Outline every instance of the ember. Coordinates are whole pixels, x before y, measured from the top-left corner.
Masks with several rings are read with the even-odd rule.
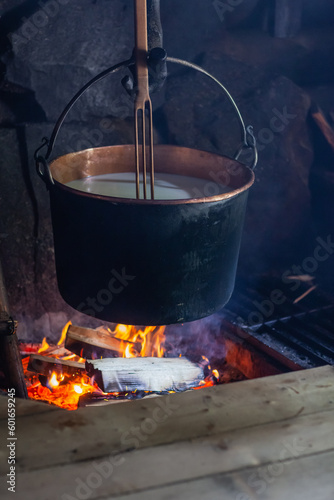
[[[85,362],[100,359],[112,366],[112,358],[145,358],[142,365],[143,375],[147,369],[147,361],[165,357],[172,363],[174,376],[180,375],[180,380],[176,380],[171,389],[180,390],[206,387],[216,384],[219,378],[218,370],[212,370],[208,359],[203,356],[200,363],[192,363],[184,358],[181,353],[170,358],[166,357],[165,336],[165,327],[150,326],[142,328],[119,324],[112,330],[106,327],[100,327],[95,330],[73,326],[70,321],[63,329],[62,333],[57,345],[49,345],[45,338],[40,345],[21,346],[22,351],[31,355],[23,359],[23,363],[29,398],[47,402],[69,410],[74,410],[85,401],[118,400],[141,398],[153,393],[152,387],[156,388],[157,384],[150,384],[147,388],[140,385],[140,378],[136,379],[132,372],[127,375],[129,390],[125,391],[120,387],[117,392],[103,392],[104,386],[94,372],[87,372],[85,368],[90,365]],[[175,391],[166,389],[164,383],[160,382],[162,389],[158,392],[162,394]],[[122,365],[123,373],[127,374],[127,360]],[[189,377],[183,380],[185,366]],[[165,378],[160,374],[160,379]],[[192,373],[196,374],[191,378]]]

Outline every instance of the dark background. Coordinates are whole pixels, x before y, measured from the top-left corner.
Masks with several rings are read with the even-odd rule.
[[[279,275],[313,255],[319,236],[326,238],[333,234],[334,202],[333,151],[315,123],[312,114],[316,106],[321,108],[330,125],[334,118],[334,6],[332,0],[261,1],[161,0],[165,47],[169,55],[200,64],[220,79],[233,95],[247,124],[252,124],[259,144],[260,155],[255,186],[251,190],[238,271],[239,278],[267,274]],[[133,48],[133,6],[131,0],[0,0],[0,252],[12,313],[20,321],[19,338],[26,339],[56,338],[68,318],[87,326],[90,320],[74,311],[63,302],[57,290],[48,196],[44,185],[35,172],[33,153],[45,135],[49,136],[55,121],[68,101],[82,85],[102,70],[130,56]],[[169,66],[170,77],[161,95],[155,97],[155,137],[157,142],[185,145],[231,155],[239,142],[239,132],[233,111],[220,91],[201,75]],[[71,112],[59,137],[54,155],[87,148],[133,141],[132,105],[117,76],[105,80],[92,89]],[[320,263],[314,274],[323,288],[332,289],[334,255],[325,262]],[[273,126],[273,118],[282,115],[287,116],[279,130]]]

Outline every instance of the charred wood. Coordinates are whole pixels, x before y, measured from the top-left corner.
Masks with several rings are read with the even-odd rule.
[[[71,375],[79,373],[85,371],[85,365],[86,364],[69,360],[63,360],[41,355],[34,354],[30,356],[28,367],[28,370],[36,372],[42,375],[49,376],[53,372]]]

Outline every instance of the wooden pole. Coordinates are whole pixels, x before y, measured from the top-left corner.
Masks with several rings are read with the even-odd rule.
[[[9,306],[2,272],[1,263],[0,266],[0,363],[1,363],[0,367],[4,374],[7,386],[6,389],[15,389],[15,396],[18,397],[27,399],[28,397],[24,374],[17,338],[16,333],[16,324],[11,317],[9,313]]]

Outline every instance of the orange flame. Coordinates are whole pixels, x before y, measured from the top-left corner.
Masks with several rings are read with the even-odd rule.
[[[48,381],[49,385],[53,388],[58,387],[60,382],[59,382],[57,378],[57,375],[54,371]]]
[[[39,354],[45,351],[50,348],[50,345],[47,343],[46,338],[47,337],[44,337],[42,343],[42,344],[38,351]]]
[[[63,345],[65,342],[67,331],[69,327],[72,323],[70,320],[64,327],[63,327],[61,336],[57,344],[59,346]]]
[[[125,348],[123,345],[123,357],[127,358],[136,357],[164,357],[164,350],[163,346],[165,339],[165,326],[155,327],[157,326],[148,326],[143,329],[145,330],[137,329],[135,326],[118,324],[113,332],[109,330],[111,335],[118,339],[133,343],[134,345],[124,342]]]

